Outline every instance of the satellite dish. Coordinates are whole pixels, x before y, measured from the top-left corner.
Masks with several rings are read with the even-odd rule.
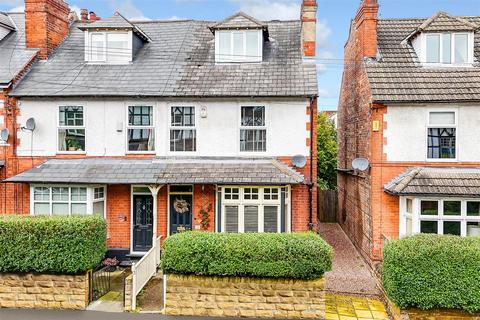
[[[361,171],[366,171],[369,167],[369,160],[365,158],[357,158],[352,161],[352,165],[353,169]]]
[[[292,159],[292,165],[299,168],[304,168],[307,162],[307,160],[305,156],[301,155],[295,155]]]
[[[0,135],[1,140],[5,142],[7,142],[9,137],[9,131],[6,127],[5,129],[1,130]]]
[[[29,118],[26,123],[25,128],[25,129],[30,131],[34,131],[36,127],[36,123],[34,118]]]

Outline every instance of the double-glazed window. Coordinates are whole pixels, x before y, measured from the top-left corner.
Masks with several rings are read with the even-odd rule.
[[[480,201],[473,201],[452,199],[434,200],[425,199],[420,201],[420,212],[419,216],[420,232],[425,233],[446,234],[462,236],[480,236]]]
[[[239,30],[235,31],[216,31],[216,62],[262,62],[262,56],[263,44],[262,32],[259,30]]]
[[[281,193],[284,192],[284,198],[288,198],[288,192],[284,188],[276,187],[223,187],[222,210],[223,231],[232,233],[241,232],[281,232],[281,218],[282,208]],[[288,208],[284,207],[283,211],[284,215]]]
[[[129,43],[129,33],[125,32],[91,32],[89,35],[89,40],[90,44],[87,48],[88,52],[86,56],[88,61],[95,62],[122,63],[131,61],[132,57],[132,50]]]
[[[171,118],[170,141],[170,151],[175,152],[192,152],[196,151],[196,139],[195,116],[195,107],[178,107],[174,106],[176,107],[171,107]]]
[[[470,51],[470,46],[469,42],[470,37],[468,33],[439,33],[435,34],[426,34],[426,62],[434,64],[465,64],[470,63],[472,59]]]
[[[57,215],[62,216],[96,214],[104,216],[105,212],[105,207],[106,195],[104,186],[94,187],[94,188],[78,186],[35,186],[31,188],[32,192],[31,198],[32,202],[32,214],[37,215]]]
[[[241,109],[241,118],[240,141],[240,151],[245,152],[262,152],[266,151],[266,137],[265,114],[265,106],[243,106]]]
[[[60,106],[59,109],[58,138],[58,152],[85,152],[85,131],[84,108],[81,106]]]
[[[128,106],[128,126],[127,130],[128,144],[128,152],[155,152],[155,129],[153,119],[153,106]]]
[[[429,116],[427,132],[427,141],[428,145],[427,156],[428,159],[456,159],[457,155],[456,148],[456,113],[452,111],[445,112],[445,111],[437,112],[430,112]]]

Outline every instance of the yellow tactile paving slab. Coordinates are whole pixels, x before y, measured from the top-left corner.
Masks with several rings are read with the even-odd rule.
[[[387,313],[384,305],[380,300],[351,296],[346,296],[334,294],[326,294],[326,309],[325,320],[388,320],[390,319]]]

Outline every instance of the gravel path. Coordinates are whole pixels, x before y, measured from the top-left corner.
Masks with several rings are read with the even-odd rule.
[[[326,290],[335,293],[375,296],[379,296],[380,292],[377,287],[376,282],[367,265],[351,242],[338,224],[333,224],[321,223],[318,228],[321,237],[327,241],[334,249],[333,270],[325,274],[326,282]]]

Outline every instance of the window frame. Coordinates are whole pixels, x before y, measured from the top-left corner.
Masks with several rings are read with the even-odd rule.
[[[193,105],[169,105],[168,111],[169,115],[168,138],[167,149],[170,154],[196,154],[198,151],[198,130],[197,126],[198,122],[198,117],[197,106],[192,104]],[[187,150],[179,151],[171,149],[171,137],[172,131],[193,131],[195,140],[195,150]],[[174,119],[173,118],[172,112],[174,108],[193,108],[194,117],[193,115],[194,125],[186,126],[188,125],[177,125],[179,126],[173,124]]]
[[[426,138],[425,143],[425,157],[426,161],[431,162],[457,162],[459,157],[459,150],[458,139],[459,135],[458,124],[458,109],[432,109],[427,111],[427,117],[425,135]],[[455,158],[429,158],[429,129],[442,129],[445,128],[451,128],[455,129]],[[430,121],[430,115],[433,113],[454,113],[455,119],[455,124],[432,124]]]
[[[263,60],[263,42],[264,42],[262,30],[258,29],[241,29],[239,30],[219,30],[215,32],[215,59],[216,63],[220,64],[225,63],[261,63]],[[258,36],[257,39],[258,42],[257,49],[258,56],[247,56],[247,32],[256,32]],[[225,58],[220,52],[220,34],[229,34],[230,38],[230,54],[225,54]],[[243,44],[243,55],[234,55],[234,34],[242,34]]]
[[[150,103],[146,102],[147,103],[126,103],[126,114],[125,147],[125,154],[156,154],[158,146],[157,147],[157,142],[156,117],[156,108],[154,103]],[[140,151],[129,151],[129,129],[152,129],[153,131],[154,142],[153,145],[153,150],[149,151],[150,150]],[[152,111],[152,120],[150,126],[136,125],[129,125],[129,107],[150,107]]]
[[[281,233],[281,212],[282,200],[281,195],[283,186],[275,185],[276,186],[241,185],[243,186],[235,185],[225,185],[220,187],[221,189],[221,232],[226,233],[226,207],[233,206],[238,207],[238,233],[245,233],[245,206],[258,206],[258,233],[264,233],[264,207],[277,206],[277,229],[276,233]],[[285,200],[288,209],[285,213],[285,217],[286,223],[285,227],[286,233],[290,233],[290,212],[291,208],[289,200],[290,198],[290,187],[287,190],[287,196]],[[264,200],[264,189],[278,189],[278,200]],[[245,189],[250,188],[258,188],[258,199],[244,199]],[[239,189],[239,199],[225,199],[225,189],[229,189]]]
[[[251,155],[265,155],[269,151],[268,146],[269,148],[268,140],[269,142],[268,118],[268,108],[266,104],[261,105],[249,104],[241,104],[239,110],[239,118],[238,143],[238,149],[240,154]],[[256,150],[252,151],[242,150],[242,144],[241,140],[242,136],[241,134],[242,130],[265,130],[265,150]],[[247,108],[250,107],[264,107],[264,126],[244,126],[242,123],[242,112],[243,108]]]
[[[439,32],[437,33],[427,33],[423,34],[422,41],[422,46],[424,49],[421,57],[422,62],[428,67],[471,67],[474,62],[474,36],[472,32]],[[456,46],[456,35],[467,35],[467,62],[461,63],[456,63],[456,56],[455,52]],[[439,36],[439,62],[427,62],[428,52],[427,39],[432,36]],[[450,35],[450,63],[444,62],[444,35]]]
[[[86,125],[87,119],[87,109],[84,103],[71,103],[65,104],[57,105],[56,112],[57,119],[56,124],[57,122],[56,135],[56,154],[86,154],[88,146],[87,143],[88,142]],[[84,130],[85,134],[85,145],[84,150],[78,151],[70,151],[66,150],[64,151],[60,150],[59,145],[60,140],[59,137],[59,129],[68,130],[70,129],[75,130]],[[73,125],[75,126],[60,125],[60,107],[82,107],[83,113],[83,125],[81,126]]]
[[[444,197],[406,197],[402,196],[400,199],[401,222],[400,220],[400,237],[404,237],[407,236],[405,227],[408,214],[406,211],[406,199],[412,199],[412,207],[413,211],[412,215],[412,234],[418,234],[421,230],[421,221],[435,221],[438,223],[437,230],[437,234],[444,234],[444,222],[460,222],[460,236],[465,237],[467,234],[468,222],[480,223],[480,215],[476,216],[471,216],[467,215],[467,206],[468,202],[473,202],[480,203],[480,198]],[[437,201],[438,215],[421,215],[421,205],[422,201]],[[461,209],[460,211],[460,215],[444,215],[444,203],[449,201],[460,202]]]
[[[133,61],[133,34],[131,30],[106,30],[102,31],[85,31],[85,61],[92,64],[110,64],[117,65],[128,64]],[[109,52],[108,39],[108,34],[122,34],[126,36],[127,46],[127,51],[124,60],[117,60],[109,59],[108,50]],[[104,59],[93,59],[93,52],[92,37],[95,35],[101,35],[103,38],[103,51]]]
[[[68,204],[69,211],[67,216],[72,216],[71,209],[72,204],[86,204],[86,211],[83,216],[93,215],[93,203],[95,202],[104,201],[104,211],[103,218],[106,218],[107,212],[107,185],[92,185],[70,184],[30,184],[30,216],[61,216],[59,215],[53,215],[53,203],[63,203]],[[68,201],[53,201],[53,195],[52,188],[68,188]],[[86,201],[72,201],[71,198],[72,194],[71,189],[74,188],[86,188]],[[35,193],[34,195],[35,188],[49,188],[49,200],[38,200],[38,201],[34,199]],[[43,215],[35,214],[35,203],[49,203],[49,214]],[[95,201],[94,196],[94,192],[95,188],[100,188],[101,186],[104,190],[104,197],[100,200]]]

